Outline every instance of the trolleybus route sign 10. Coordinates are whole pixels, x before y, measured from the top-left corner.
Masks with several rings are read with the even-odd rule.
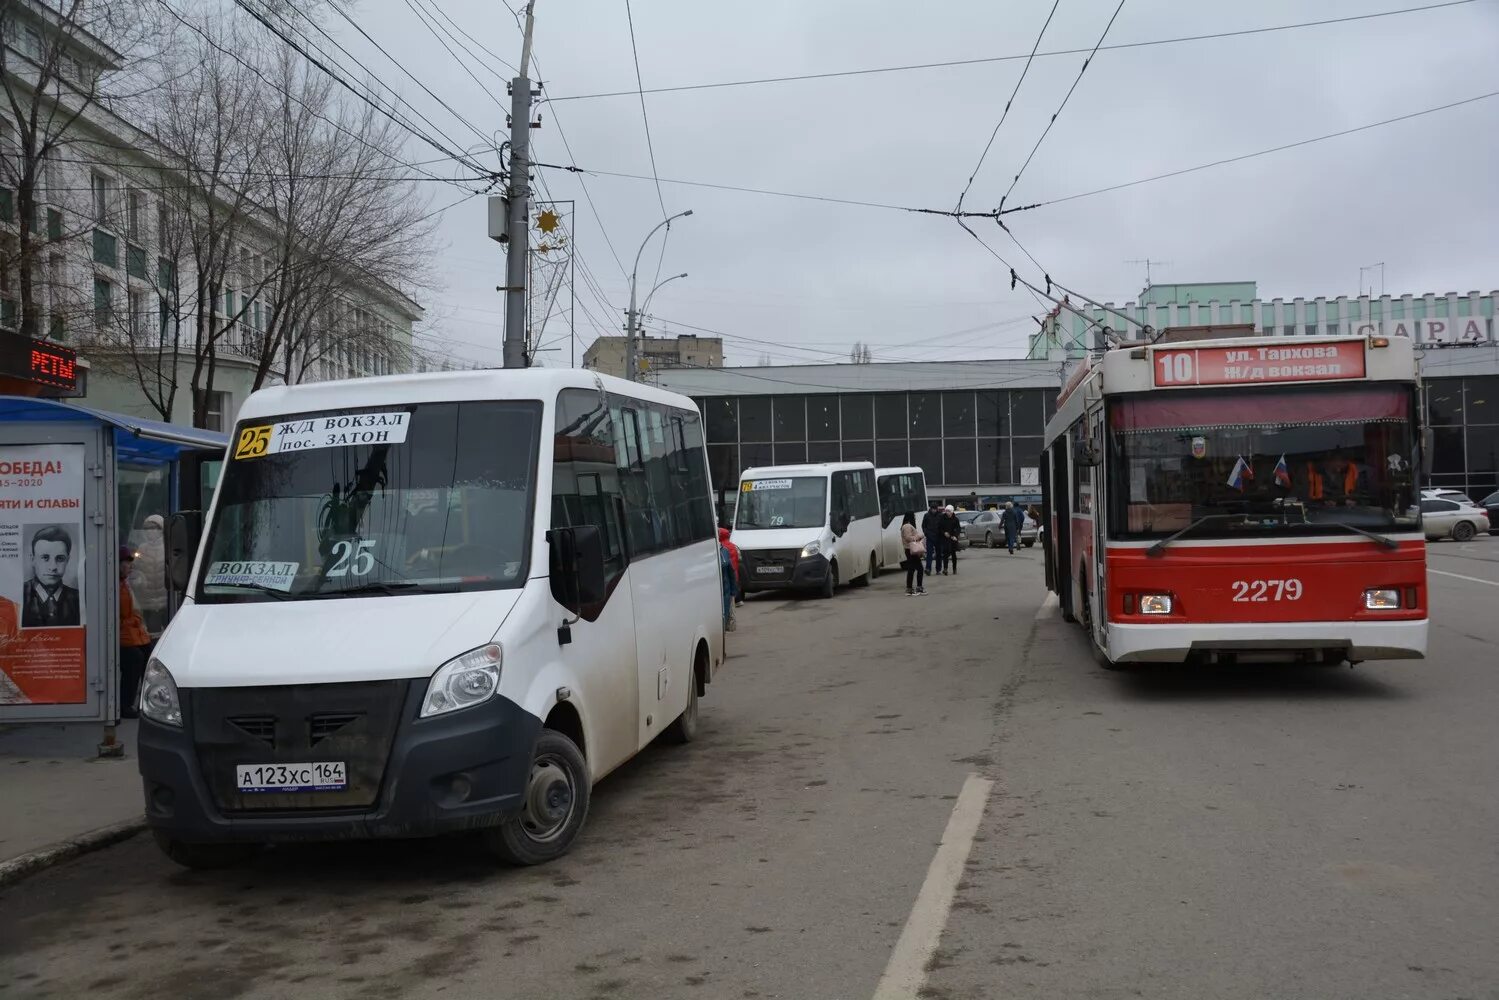
[[[1366,376],[1364,340],[1293,345],[1210,347],[1158,350],[1153,352],[1153,382],[1156,387],[1168,387],[1357,379]]]

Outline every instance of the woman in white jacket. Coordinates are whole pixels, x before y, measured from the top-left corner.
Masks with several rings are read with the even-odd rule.
[[[904,516],[900,533],[904,553],[906,557],[903,564],[907,574],[906,592],[908,596],[925,596],[923,582],[923,560],[926,554],[924,537],[916,524],[914,512],[907,512]]]

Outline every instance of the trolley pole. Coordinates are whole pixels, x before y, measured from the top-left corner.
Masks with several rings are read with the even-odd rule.
[[[503,345],[503,367],[522,368],[528,364],[525,354],[529,228],[529,160],[528,156],[531,100],[531,82],[527,74],[532,42],[534,0],[526,4],[522,52],[518,75],[511,80],[510,160],[508,185],[509,205],[506,283],[506,314]]]

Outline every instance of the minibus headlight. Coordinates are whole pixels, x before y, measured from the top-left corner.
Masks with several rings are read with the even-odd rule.
[[[1364,602],[1366,610],[1395,610],[1401,607],[1400,593],[1396,588],[1369,589],[1364,592]]]
[[[1139,613],[1147,615],[1168,615],[1172,613],[1173,601],[1171,594],[1156,593],[1158,594],[1140,594],[1139,599]]]
[[[174,679],[168,670],[159,660],[152,658],[145,669],[141,686],[138,708],[140,714],[157,723],[181,728],[183,722],[180,701]]]
[[[813,540],[803,547],[800,554],[801,558],[809,558],[818,554],[821,552],[821,543],[817,540]]]
[[[499,644],[491,643],[450,660],[435,672],[429,684],[420,717],[429,717],[478,705],[492,698],[498,692],[502,662],[502,651]]]

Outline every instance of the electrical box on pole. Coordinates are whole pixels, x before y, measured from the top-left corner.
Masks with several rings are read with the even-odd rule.
[[[501,195],[493,195],[488,197],[488,233],[489,238],[503,244],[509,242],[510,236],[508,231],[510,206],[509,198]]]

